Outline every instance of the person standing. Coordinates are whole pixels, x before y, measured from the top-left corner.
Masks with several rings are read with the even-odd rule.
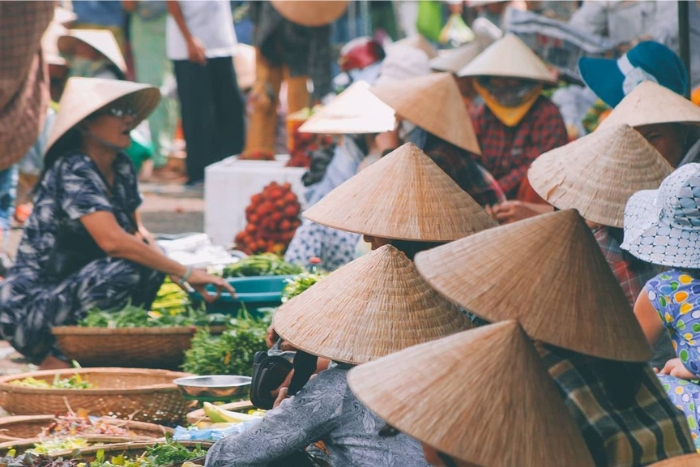
[[[244,102],[239,89],[232,59],[236,42],[229,2],[223,0],[190,2],[170,0],[167,4],[169,14],[166,26],[167,56],[173,61],[181,108],[181,115],[188,156],[186,160],[189,186],[203,182],[205,167],[226,157],[242,151],[245,141]]]

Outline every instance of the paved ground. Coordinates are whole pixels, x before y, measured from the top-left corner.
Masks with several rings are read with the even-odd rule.
[[[152,233],[174,234],[192,232],[202,232],[204,227],[204,202],[202,189],[186,189],[180,185],[167,185],[141,184],[144,201],[141,210],[144,224]],[[4,341],[0,341],[0,375],[19,373],[37,369],[30,365]],[[6,247],[12,257],[15,253],[21,237],[21,230],[14,230],[11,235]],[[0,417],[2,412],[0,408]]]

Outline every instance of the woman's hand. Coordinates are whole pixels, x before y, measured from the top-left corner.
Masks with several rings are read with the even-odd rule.
[[[280,337],[276,332],[272,323],[268,328],[266,334],[266,345],[271,348],[279,341]],[[287,342],[283,340],[279,348],[283,351],[296,351],[297,349]]]
[[[193,269],[191,274],[186,282],[202,295],[206,302],[212,302],[218,298],[223,291],[227,291],[233,296],[235,296],[235,290],[226,280],[220,277],[209,274],[203,269]],[[206,289],[206,285],[213,285],[217,290],[216,295],[211,295]]]
[[[206,54],[206,50],[203,44],[197,37],[191,36],[187,42],[188,52],[188,56],[190,61],[201,65],[205,65],[207,61]]]
[[[539,215],[553,210],[551,206],[539,204],[516,201],[508,201],[492,206],[487,206],[485,211],[501,224],[507,224]]]
[[[688,380],[693,380],[700,379],[699,377],[688,370],[683,364],[679,358],[674,358],[676,359],[669,360],[664,367],[659,373],[676,377],[681,379]]]

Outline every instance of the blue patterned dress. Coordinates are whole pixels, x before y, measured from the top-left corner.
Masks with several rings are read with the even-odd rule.
[[[671,269],[652,278],[645,286],[650,301],[670,334],[675,352],[685,367],[700,379],[700,281],[687,273],[676,269]],[[658,375],[663,386],[672,401],[686,416],[696,448],[700,450],[700,387],[697,381],[689,381],[668,375]]]
[[[119,154],[114,163],[114,180],[111,202],[104,182],[95,163],[85,154],[75,153],[61,158],[47,172],[37,189],[33,212],[27,222],[14,266],[0,287],[0,332],[21,353],[34,361],[40,361],[50,353],[60,356],[51,333],[51,326],[74,324],[93,306],[108,310],[122,307],[130,301],[135,305],[149,306],[163,280],[164,275],[126,260],[107,257],[95,260],[58,283],[46,273],[50,253],[55,245],[58,227],[70,229],[76,236],[91,241],[89,234],[80,221],[83,216],[100,211],[112,212],[121,227],[130,232],[129,213],[133,214],[141,203],[135,171],[127,155]]]

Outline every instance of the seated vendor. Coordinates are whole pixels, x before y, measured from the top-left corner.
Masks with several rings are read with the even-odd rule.
[[[517,37],[510,34],[491,45],[458,73],[459,77],[472,77],[474,87],[485,103],[477,112],[474,125],[481,148],[481,163],[495,178],[509,199],[515,199],[529,166],[540,154],[561,146],[569,142],[566,127],[558,109],[549,99],[541,95],[544,86],[552,86],[557,82],[542,60]]]
[[[349,389],[346,378],[351,368],[411,346],[450,335],[473,327],[468,319],[420,278],[412,262],[401,252],[390,246],[385,246],[340,268],[279,308],[274,317],[274,324],[281,336],[299,350],[295,358],[295,372],[288,389],[290,397],[241,434],[227,437],[217,442],[207,453],[206,467],[262,466],[281,459],[318,441],[323,441],[329,453],[332,465],[347,467],[425,467],[419,442],[404,435],[389,437],[379,434],[385,423],[358,401]],[[331,368],[309,381],[317,356],[333,361]],[[311,372],[296,364],[303,358]]]
[[[219,291],[234,291],[227,282],[202,270],[184,266],[167,258],[141,223],[138,208],[141,203],[134,167],[122,151],[130,144],[129,131],[150,114],[159,102],[160,94],[157,88],[129,82],[71,77],[67,84],[47,147],[42,177],[36,189],[35,208],[27,222],[14,266],[0,287],[0,331],[15,349],[45,369],[69,366],[56,346],[50,330],[54,326],[75,324],[93,307],[108,310],[122,309],[127,303],[149,309],[166,273],[183,286],[188,283],[210,300],[214,298],[205,291],[205,286],[212,285]]]

